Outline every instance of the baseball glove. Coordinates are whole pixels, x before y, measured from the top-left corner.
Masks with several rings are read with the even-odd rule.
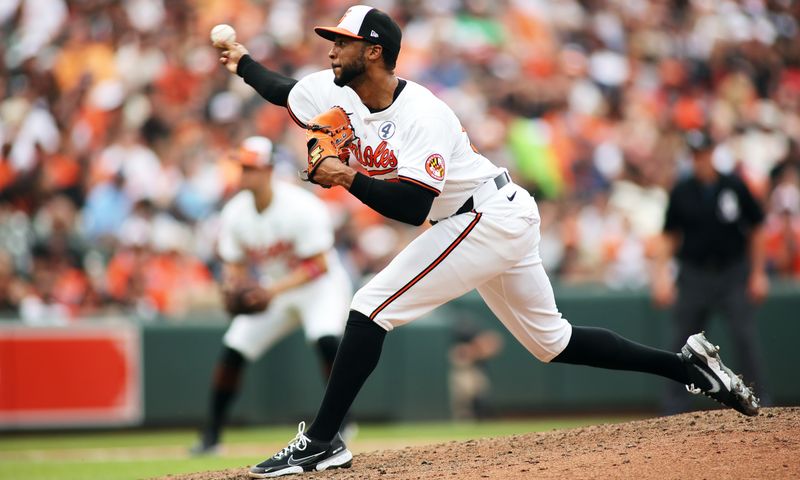
[[[269,295],[265,289],[254,283],[246,283],[223,291],[223,297],[225,310],[233,316],[244,314],[250,314],[265,311],[269,303]]]
[[[347,164],[349,156],[348,146],[356,137],[349,116],[342,107],[336,106],[331,109],[316,116],[308,123],[306,133],[308,156],[308,162],[307,169],[300,173],[301,179],[317,184],[320,184],[314,180],[314,174],[318,166],[327,158],[336,158],[343,163]],[[329,188],[330,184],[321,186]]]

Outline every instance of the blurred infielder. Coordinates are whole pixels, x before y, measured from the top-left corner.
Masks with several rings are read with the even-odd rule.
[[[208,420],[200,441],[192,450],[194,454],[213,453],[218,447],[222,428],[231,405],[238,392],[245,362],[255,360],[282,338],[302,324],[308,342],[314,344],[322,361],[325,378],[329,375],[344,327],[352,291],[349,279],[333,247],[334,240],[332,222],[325,204],[311,193],[299,187],[273,178],[271,160],[272,142],[264,137],[249,137],[242,144],[237,156],[242,166],[241,191],[229,200],[222,210],[217,252],[224,262],[222,287],[226,310],[234,317],[223,339],[223,350],[214,374]]]
[[[370,6],[352,6],[335,27],[316,27],[315,32],[334,43],[329,53],[332,69],[311,74],[298,82],[263,68],[248,56],[244,46],[228,43],[220,61],[231,71],[239,74],[267,100],[287,108],[292,118],[308,131],[308,167],[304,174],[308,180],[326,186],[340,186],[384,216],[419,226],[428,218],[435,224],[410,243],[392,262],[355,294],[336,361],[318,415],[306,433],[302,422],[297,435],[284,449],[249,470],[250,477],[263,478],[351,465],[352,455],[337,432],[347,410],[378,361],[386,332],[426,314],[439,305],[475,289],[515,338],[539,360],[652,373],[678,381],[748,415],[757,415],[758,405],[750,390],[719,361],[716,348],[700,334],[692,335],[678,354],[637,344],[605,329],[571,326],[557,310],[553,292],[539,255],[540,219],[536,204],[527,191],[511,182],[508,174],[477,152],[451,109],[424,87],[393,74],[401,40],[401,30],[391,18]],[[342,163],[341,158],[358,162],[365,173],[361,173]]]

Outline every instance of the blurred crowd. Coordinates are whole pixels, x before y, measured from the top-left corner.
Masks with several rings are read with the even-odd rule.
[[[283,0],[3,0],[0,5],[0,312],[33,322],[64,321],[117,311],[149,318],[186,318],[194,311],[219,304],[214,282],[220,264],[214,248],[220,206],[236,191],[239,172],[229,153],[248,135],[264,135],[275,141],[278,174],[293,182],[304,157],[303,132],[293,125],[284,109],[269,104],[220,66],[207,34],[214,24],[229,23],[256,60],[295,79],[328,66],[329,43],[313,34],[313,25],[334,23],[352,2]],[[642,288],[648,283],[648,264],[654,237],[660,232],[669,189],[690,165],[681,132],[698,127],[709,127],[718,143],[714,156],[718,170],[741,174],[766,209],[769,270],[776,277],[800,279],[800,3],[794,0],[654,0],[439,0],[381,0],[366,2],[390,13],[403,27],[403,45],[396,73],[430,88],[456,111],[477,148],[535,194],[543,217],[542,256],[550,275],[563,282],[602,282],[613,288]],[[335,212],[338,244],[357,286],[419,232],[382,218],[339,189],[317,190]]]

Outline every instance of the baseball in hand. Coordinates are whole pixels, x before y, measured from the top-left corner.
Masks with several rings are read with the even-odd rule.
[[[223,47],[236,41],[236,32],[230,25],[224,24],[218,24],[211,29],[210,38],[213,46],[218,47]]]

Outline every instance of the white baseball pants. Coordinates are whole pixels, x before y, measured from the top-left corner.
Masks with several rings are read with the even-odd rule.
[[[540,218],[535,200],[522,188],[510,182],[499,190],[490,180],[473,195],[475,206],[473,211],[442,220],[416,238],[380,272],[355,294],[351,308],[367,316],[387,330],[414,320],[443,304],[476,288],[491,310],[514,336],[539,360],[548,362],[564,350],[571,336],[571,326],[557,309],[552,288],[539,256]]]

